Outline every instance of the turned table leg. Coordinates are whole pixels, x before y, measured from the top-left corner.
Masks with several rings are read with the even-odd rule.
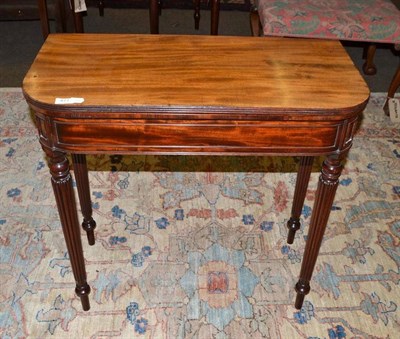
[[[327,156],[323,164],[316,194],[316,198],[311,218],[309,231],[303,258],[300,276],[295,288],[297,293],[295,304],[296,309],[301,309],[305,296],[310,292],[310,282],[319,251],[322,241],[324,233],[332,206],[339,180],[340,175],[343,167],[341,163],[342,156]]]
[[[76,283],[75,293],[81,298],[82,309],[86,311],[90,309],[90,305],[88,296],[90,292],[90,287],[87,283],[86,273],[82,245],[81,240],[79,223],[77,214],[74,194],[68,160],[65,154],[60,152],[54,152],[44,149],[49,158],[49,162],[50,172],[52,176],[52,184],[57,205],[63,232],[66,243],[72,269]]]
[[[86,156],[83,154],[72,154],[73,165],[74,169],[75,176],[80,204],[83,217],[82,227],[86,231],[89,245],[94,245],[95,243],[94,229],[96,228],[96,223],[92,217],[92,207],[90,195],[90,190],[87,167],[86,160]]]
[[[307,190],[308,184],[310,177],[314,158],[306,156],[300,158],[300,162],[297,177],[293,203],[292,207],[291,216],[287,223],[288,232],[287,243],[292,244],[294,240],[296,231],[300,229],[300,218]]]

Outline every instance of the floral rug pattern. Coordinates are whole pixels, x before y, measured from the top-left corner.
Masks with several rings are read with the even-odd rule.
[[[264,35],[269,36],[285,36],[355,41],[390,43],[400,43],[400,22],[399,11],[392,1],[387,0],[265,0],[256,0]]]
[[[256,157],[88,156],[94,217],[97,223],[96,244],[90,247],[82,231],[89,284],[93,287],[90,296],[91,310],[83,313],[79,300],[74,294],[74,281],[59,222],[46,163],[31,115],[20,89],[0,89],[0,305],[0,338],[7,338],[331,338],[395,338],[400,332],[400,126],[392,123],[383,113],[384,94],[372,94],[343,173],[311,285],[312,289],[300,311],[294,308],[294,286],[298,276],[313,204],[321,159],[316,159],[302,215],[302,226],[292,246],[286,243],[286,222],[290,214],[298,159]]]

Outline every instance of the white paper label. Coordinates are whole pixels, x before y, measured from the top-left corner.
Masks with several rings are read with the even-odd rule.
[[[395,98],[392,98],[388,99],[389,112],[390,118],[392,122],[400,122],[400,100]]]
[[[69,98],[56,98],[55,100],[55,104],[77,104],[85,102],[83,98],[78,98],[73,97]]]
[[[75,9],[75,13],[84,12],[82,11],[87,11],[87,9],[86,5],[85,0],[74,0]]]

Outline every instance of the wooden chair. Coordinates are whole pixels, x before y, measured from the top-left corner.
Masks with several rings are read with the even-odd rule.
[[[2,0],[0,3],[0,20],[40,20],[43,38],[46,39],[50,32],[49,20],[54,19],[56,24],[56,32],[67,32],[67,19],[69,15],[66,11],[66,8],[70,7],[74,23],[75,32],[83,32],[83,27],[81,15],[74,13],[74,5],[73,1],[69,2],[69,0]]]
[[[284,1],[270,0],[256,0],[256,7],[251,13],[251,24],[253,35],[276,36],[324,39],[334,39],[344,41],[368,42],[366,58],[363,68],[365,74],[371,75],[376,73],[376,68],[373,61],[377,43],[386,43],[391,44],[397,48],[400,43],[400,12],[390,0],[332,0],[328,1],[306,0],[288,0]],[[389,87],[388,98],[392,98],[400,85],[400,65]],[[387,105],[385,103],[385,113],[388,114]]]
[[[159,16],[161,12],[161,4],[162,4],[161,0],[150,0],[150,26],[152,34],[159,34]],[[219,12],[220,8],[220,0],[210,0],[211,4],[211,24],[210,35],[218,35]],[[200,0],[194,0],[194,11],[195,29],[197,30],[199,29],[200,15]]]
[[[159,17],[161,13],[162,0],[150,0],[149,6],[150,22],[150,30],[152,34],[159,34]],[[211,30],[210,28],[211,35],[218,35],[219,12],[220,8],[220,0],[210,0],[211,4]],[[194,6],[194,10],[195,30],[199,29],[200,17],[200,0],[193,0]],[[97,0],[97,6],[99,10],[100,15],[103,16],[104,14],[105,0]],[[133,2],[136,0],[129,0]],[[113,0],[109,0],[110,3]]]
[[[0,3],[0,20],[36,20],[40,19],[43,37],[46,39],[50,31],[48,22],[49,18],[55,20],[56,26],[56,31],[61,32],[66,32],[66,17],[65,13],[64,0],[48,0],[50,1],[42,0],[2,0]]]

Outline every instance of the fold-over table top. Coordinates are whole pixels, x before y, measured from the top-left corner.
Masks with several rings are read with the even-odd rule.
[[[23,89],[29,103],[40,110],[54,106],[53,111],[114,112],[138,112],[143,110],[158,112],[188,111],[205,112],[230,112],[234,111],[266,113],[280,111],[325,113],[331,116],[336,112],[348,114],[359,110],[368,98],[369,91],[363,79],[340,43],[336,41],[270,38],[212,36],[188,36],[113,34],[53,34],[48,37],[24,80]],[[81,98],[84,102],[55,104],[57,98]]]

